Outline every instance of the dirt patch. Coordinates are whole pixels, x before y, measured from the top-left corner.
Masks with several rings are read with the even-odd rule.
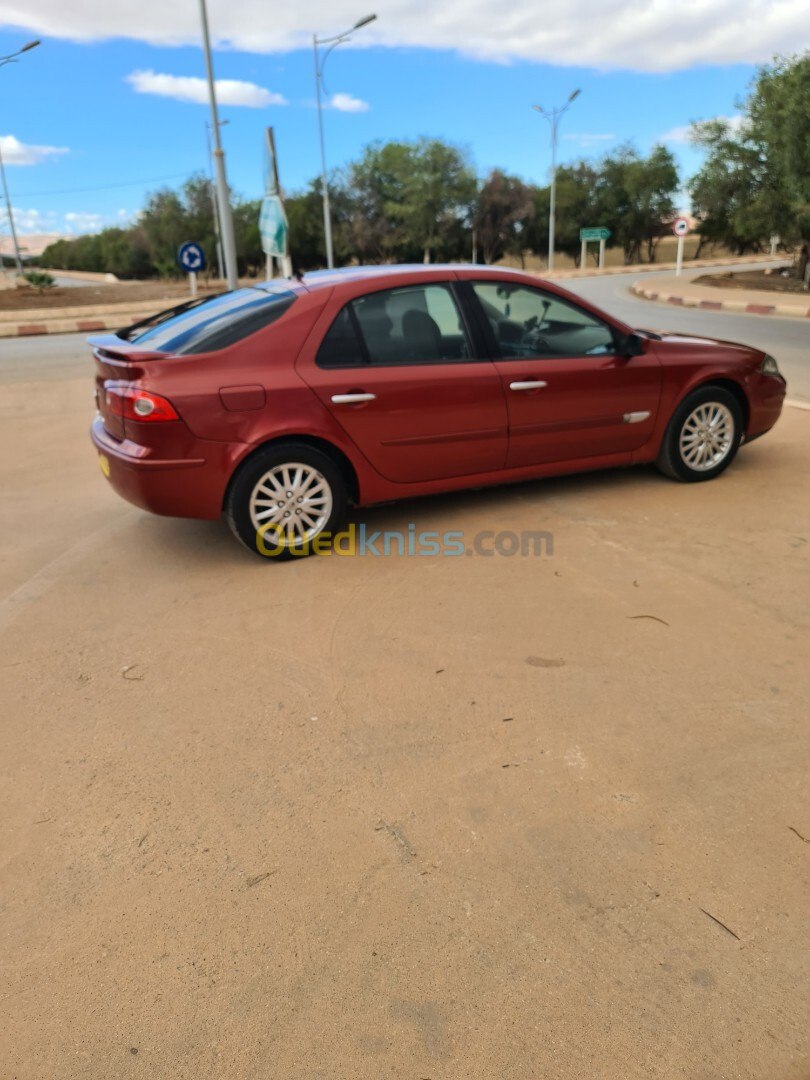
[[[0,311],[56,309],[70,307],[81,307],[96,308],[100,305],[156,300],[159,305],[165,301],[165,307],[189,297],[189,286],[184,282],[137,282],[68,287],[57,286],[42,292],[30,287],[22,287],[0,290]],[[212,295],[224,291],[221,284],[207,286],[201,283],[199,289],[201,295]]]
[[[731,288],[751,290],[771,291],[785,293],[797,293],[807,296],[808,292],[797,278],[790,276],[783,276],[783,271],[756,270],[736,273],[720,273],[703,275],[695,279],[693,283],[727,289]]]

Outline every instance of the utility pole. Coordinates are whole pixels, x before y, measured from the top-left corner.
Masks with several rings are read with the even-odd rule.
[[[205,124],[207,146],[209,179],[215,235],[216,254],[217,258],[218,278],[223,281],[225,277],[222,248],[221,232],[214,174],[210,133],[210,124],[207,120]],[[220,123],[224,124],[229,121],[226,120]]]
[[[213,154],[215,165],[220,228],[224,259],[226,280],[230,291],[238,287],[237,261],[233,221],[230,203],[225,164],[225,156],[221,144],[212,57],[206,6],[205,0],[199,0],[211,115],[211,128],[214,144]]]
[[[0,177],[2,177],[2,184],[4,196],[10,228],[17,271],[19,275],[23,275],[23,268],[13,214],[13,210],[9,195],[2,155],[2,149],[0,146]]]

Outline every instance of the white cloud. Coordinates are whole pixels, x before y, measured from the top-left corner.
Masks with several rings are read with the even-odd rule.
[[[588,148],[599,145],[613,140],[617,137],[612,133],[565,133],[563,136],[564,140],[575,142],[582,148]]]
[[[659,137],[657,141],[664,143],[686,143],[690,141],[691,125],[683,125],[674,127]]]
[[[178,76],[146,70],[132,72],[126,79],[138,93],[150,94],[173,98],[180,101],[202,104],[208,104],[208,86],[204,78]],[[288,103],[284,97],[256,84],[239,80],[222,79],[215,82],[218,104],[223,105],[240,106],[258,108],[274,105],[284,105]]]
[[[368,103],[349,94],[345,93],[334,93],[328,103],[328,107],[343,112],[354,113],[365,112],[371,108]]]
[[[28,166],[38,164],[47,158],[53,156],[69,153],[68,148],[25,144],[12,135],[0,136],[0,151],[5,165]]]
[[[19,234],[28,234],[54,230],[57,218],[56,213],[52,211],[42,212],[36,209],[28,209],[12,206],[15,228]],[[8,215],[7,210],[4,205],[0,210],[0,230],[5,231],[8,227]]]
[[[69,212],[64,214],[65,229],[69,234],[81,235],[98,231],[105,225],[105,218],[103,214],[88,212]]]
[[[659,137],[657,141],[661,143],[689,143],[691,140],[692,124],[674,127]],[[730,116],[719,116],[712,119],[726,121],[732,134],[738,134],[743,124],[744,120],[743,116],[739,115],[734,115]]]
[[[42,211],[34,208],[13,207],[15,229],[19,235],[37,239],[42,237],[54,239],[60,236],[76,236],[97,232],[106,227],[125,224],[134,216],[129,212],[124,210],[108,214],[84,211],[73,211],[60,214],[52,210]],[[4,205],[0,205],[0,247],[9,231],[7,210]],[[30,251],[35,254],[33,246]]]
[[[708,64],[760,63],[769,61],[774,53],[798,53],[810,47],[810,28],[806,0],[650,0],[573,0],[552,6],[539,18],[536,0],[515,0],[494,15],[490,0],[445,0],[439,11],[429,0],[387,0],[378,22],[359,31],[352,41],[357,48],[374,43],[398,48],[412,46],[447,49],[491,60],[517,59],[607,70],[673,71]],[[200,45],[198,7],[192,3],[167,3],[163,0],[139,0],[136,17],[133,4],[94,0],[69,5],[62,0],[5,0],[3,22],[38,34],[84,41],[123,37],[165,46]],[[278,5],[269,19],[265,0],[211,0],[209,14],[216,45],[258,53],[280,52],[310,46],[313,25],[325,35],[342,30],[356,21],[358,10],[354,0],[312,0],[306,5]]]

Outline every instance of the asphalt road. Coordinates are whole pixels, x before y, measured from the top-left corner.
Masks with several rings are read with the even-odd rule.
[[[654,273],[633,273],[560,281],[561,285],[580,295],[634,327],[692,333],[749,344],[769,352],[775,357],[789,384],[788,390],[790,398],[810,403],[810,324],[807,320],[709,311],[644,300],[633,295],[628,289],[637,280],[651,281],[660,276],[672,276],[672,270],[666,270],[661,275]],[[701,276],[706,270],[686,272],[685,278]],[[753,264],[749,266],[735,266],[734,270],[761,269]]]
[[[103,481],[86,432],[92,410],[90,363],[81,338],[44,337],[0,343],[0,712],[4,718],[0,778],[1,1076],[23,1080],[315,1080],[479,1080],[716,1080],[806,1080],[810,1073],[808,698],[809,412],[789,408],[772,434],[744,448],[724,477],[703,485],[679,485],[648,469],[620,470],[379,507],[358,517],[372,530],[498,531],[545,530],[554,540],[536,556],[448,558],[334,556],[281,565],[263,563],[235,543],[223,524],[158,519],[121,503]],[[778,337],[784,321],[745,319],[744,325]]]
[[[643,300],[629,293],[630,284],[639,279],[650,280],[660,275],[631,273],[600,278],[566,279],[559,284],[584,297],[633,326],[701,334],[751,344],[774,355],[789,382],[789,396],[793,399],[810,403],[810,326],[806,320],[696,310]],[[86,369],[87,353],[84,335],[59,335],[47,339],[39,337],[4,340],[0,347],[1,379],[26,378],[30,360],[36,357],[39,377],[63,377]],[[706,271],[694,271],[693,277]]]

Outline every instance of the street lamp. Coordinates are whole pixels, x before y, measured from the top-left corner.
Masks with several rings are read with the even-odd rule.
[[[13,215],[13,210],[8,190],[4,165],[2,157],[2,148],[0,144],[0,177],[7,209],[15,259],[18,274],[22,275],[23,267]],[[0,67],[15,62],[17,57],[40,45],[40,40],[34,40],[29,42],[16,52],[0,58]]]
[[[26,44],[17,51],[4,57],[0,57],[0,67],[8,63],[15,62],[17,57],[41,44],[41,40],[32,40]]]
[[[579,88],[572,92],[564,105],[549,111],[538,105],[531,106],[549,121],[551,129],[551,144],[552,154],[549,223],[548,258],[548,271],[553,270],[555,239],[556,178],[556,159],[558,124],[562,116],[580,93]]]
[[[210,121],[205,121],[207,147],[209,180],[214,224],[218,277],[221,281],[225,278],[224,271],[220,224],[213,165]],[[229,119],[219,121],[221,127],[228,124]]]
[[[334,266],[331,220],[328,187],[321,99],[321,88],[325,89],[323,82],[323,73],[326,60],[333,49],[338,45],[349,40],[352,33],[374,21],[377,17],[374,13],[359,20],[348,30],[332,37],[320,39],[313,33],[313,48],[320,144],[322,172],[322,190],[324,225],[327,265],[331,270]],[[319,59],[318,46],[329,45],[321,60]]]
[[[211,115],[211,131],[213,135],[214,147],[213,153],[215,162],[220,231],[225,265],[225,273],[229,291],[238,288],[237,260],[234,231],[225,166],[225,156],[221,144],[213,68],[206,5],[205,0],[199,0]]]

